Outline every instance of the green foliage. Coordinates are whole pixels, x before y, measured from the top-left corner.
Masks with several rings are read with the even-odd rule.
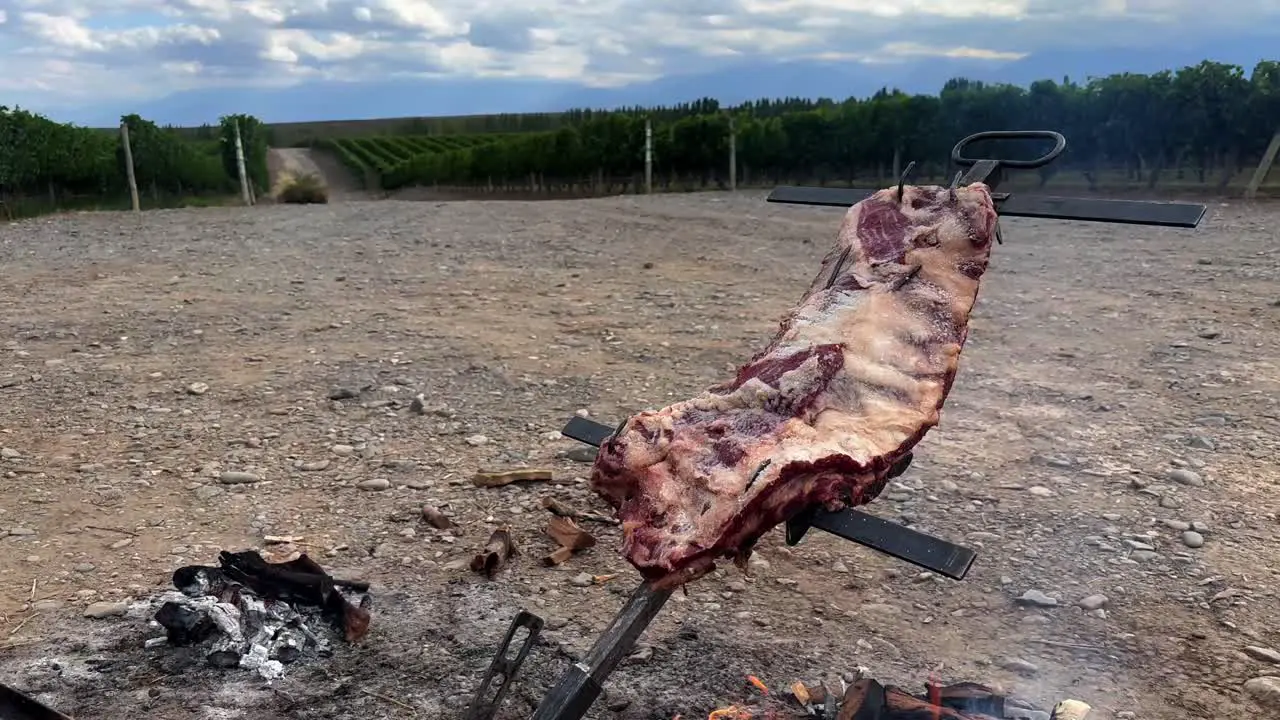
[[[289,180],[281,190],[278,196],[280,202],[295,204],[324,204],[328,202],[328,194],[326,188],[319,178],[313,175],[306,175]]]
[[[1206,61],[1194,66],[1149,75],[1121,74],[1080,82],[1043,80],[1025,88],[955,79],[935,95],[911,95],[886,89],[869,98],[761,100],[727,108],[710,99],[664,107],[538,114],[368,121],[381,129],[376,136],[329,139],[315,143],[328,148],[371,189],[431,185],[513,188],[635,187],[643,173],[644,121],[653,123],[654,179],[657,186],[722,184],[728,176],[729,126],[734,123],[739,182],[762,184],[786,182],[889,182],[895,168],[917,161],[916,180],[949,181],[949,150],[955,141],[975,131],[994,129],[1054,129],[1071,141],[1064,158],[1039,176],[1045,183],[1056,173],[1075,172],[1093,187],[1101,171],[1118,169],[1129,182],[1154,186],[1170,176],[1225,185],[1242,169],[1256,163],[1280,121],[1280,61],[1259,62],[1249,75],[1237,66]],[[119,132],[59,124],[32,112],[0,106],[0,200],[11,205],[36,198],[50,207],[96,204],[111,206],[128,197]],[[239,124],[249,177],[260,194],[268,189],[267,150],[272,134],[283,143],[321,126],[353,135],[370,124],[361,122],[266,125],[248,115],[227,115],[217,125],[186,129],[162,128],[133,114],[121,119],[128,125],[138,186],[144,202],[163,205],[165,198],[228,194],[236,192],[235,127]],[[1036,151],[1016,145],[972,149],[976,153],[1009,157]]]
[[[1214,171],[1223,185],[1247,163],[1256,163],[1280,120],[1280,62],[1260,62],[1249,77],[1240,67],[1207,61],[1191,67],[1148,75],[1120,74],[1079,83],[1043,80],[1026,88],[956,79],[948,82],[937,96],[911,95],[886,89],[867,99],[763,100],[728,109],[709,99],[670,107],[625,109],[609,112],[581,110],[563,114],[554,125],[544,118],[527,123],[548,129],[531,133],[331,141],[380,177],[382,186],[389,189],[412,185],[549,187],[621,182],[625,186],[643,172],[643,130],[645,117],[653,123],[655,183],[709,184],[727,179],[730,117],[735,125],[740,182],[821,182],[892,177],[892,168],[917,160],[916,178],[944,178],[948,172],[950,146],[972,132],[994,129],[1053,129],[1066,134],[1070,143],[1066,157],[1040,175],[1044,183],[1056,172],[1075,169],[1092,184],[1099,168],[1118,168],[1132,181],[1154,186],[1165,170],[1194,171],[1202,183]],[[1016,157],[1038,150],[1025,144],[972,148],[985,155]],[[510,131],[517,116],[494,116],[485,129]],[[416,143],[424,152],[405,158],[403,145]]]
[[[0,200],[27,215],[62,208],[127,207],[128,189],[122,136],[117,129],[103,130],[58,123],[35,113],[0,106]],[[236,186],[235,174],[227,172],[218,130],[210,126],[182,131],[159,126],[136,115],[126,115],[121,120],[128,128],[135,176],[140,198],[146,207],[188,205],[232,193]],[[259,153],[262,183],[266,187],[266,146],[262,142]]]
[[[219,159],[217,145],[209,141],[197,142],[186,141],[170,129],[160,127],[136,115],[123,116],[122,123],[127,125],[136,183],[140,193],[144,192],[177,194],[211,192],[228,192],[232,187]],[[126,177],[125,155],[122,139],[116,143],[116,177]]]
[[[245,160],[246,176],[257,192],[263,192],[270,186],[267,160],[268,152],[268,128],[253,116],[238,114],[220,117],[219,136],[221,144],[221,162],[226,176],[235,179],[238,186],[238,170],[235,149],[236,126],[239,125],[242,148]]]
[[[124,186],[115,170],[115,138],[112,134],[53,122],[39,115],[18,109],[0,106],[0,197],[26,195],[55,195],[62,193],[104,193]]]
[[[358,177],[364,180],[367,187],[392,189],[411,184],[415,174],[414,168],[425,162],[427,156],[460,151],[500,142],[513,136],[497,134],[462,136],[380,136],[364,138],[345,138],[318,141],[317,145],[332,151],[341,162]]]

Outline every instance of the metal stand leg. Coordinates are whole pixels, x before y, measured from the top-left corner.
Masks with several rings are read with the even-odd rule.
[[[654,591],[648,584],[642,584],[633,594],[583,660],[573,664],[559,682],[544,698],[530,720],[580,720],[598,697],[606,679],[616,667],[632,650],[637,640],[659,612],[672,594],[671,590]]]

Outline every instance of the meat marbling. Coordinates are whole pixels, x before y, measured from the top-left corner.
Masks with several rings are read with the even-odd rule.
[[[906,186],[900,202],[897,188],[884,189],[853,206],[845,217],[836,242],[799,305],[783,318],[775,338],[728,382],[668,407],[631,416],[600,449],[591,474],[591,486],[615,507],[624,531],[623,554],[655,588],[673,588],[711,571],[717,558],[732,557],[743,567],[757,538],[809,505],[819,504],[831,509],[868,503],[882,491],[889,469],[933,427],[953,382],[981,277],[987,266],[997,218],[988,186],[975,184],[953,190],[936,186]]]

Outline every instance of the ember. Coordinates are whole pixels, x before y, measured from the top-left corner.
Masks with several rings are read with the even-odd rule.
[[[736,706],[729,707],[712,711],[708,716],[708,720],[752,720],[753,714],[750,710]]]
[[[219,567],[187,566],[174,571],[173,582],[180,592],[167,592],[159,598],[154,622],[166,631],[166,636],[148,640],[147,645],[202,646],[208,664],[222,668],[238,667],[256,671],[267,680],[282,675],[284,665],[295,661],[308,651],[327,656],[332,650],[323,624],[314,621],[322,616],[347,642],[360,642],[369,627],[369,598],[366,594],[355,606],[340,592],[340,587],[361,593],[367,592],[368,584],[336,580],[305,554],[285,563],[269,563],[253,550],[236,553],[221,552]]]
[[[930,682],[923,694],[913,695],[896,686],[885,686],[871,679],[862,679],[847,688],[835,720],[995,720],[1001,718],[1044,717],[1047,713],[1016,705],[990,688],[974,683],[965,683],[943,686]],[[1089,709],[1087,705],[1074,701],[1063,701],[1050,720],[1083,720]],[[1061,712],[1062,707],[1069,707],[1077,714],[1067,715]]]

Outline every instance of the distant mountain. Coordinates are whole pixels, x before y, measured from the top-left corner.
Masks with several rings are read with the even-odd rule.
[[[1104,50],[1065,50],[1034,53],[1014,62],[921,57],[900,63],[866,64],[854,62],[786,62],[737,65],[708,72],[667,76],[653,81],[611,89],[590,88],[568,82],[501,79],[393,80],[362,83],[310,83],[282,89],[219,88],[178,93],[161,99],[132,106],[85,108],[81,113],[58,114],[59,118],[93,126],[114,126],[121,114],[136,112],[159,123],[188,126],[214,122],[228,112],[246,112],[269,122],[296,122],[326,120],[558,111],[581,107],[610,108],[621,106],[672,104],[709,96],[731,105],[763,97],[867,97],[886,85],[910,92],[934,93],[952,77],[1025,85],[1040,79],[1060,80],[1066,75],[1077,81],[1118,72],[1152,72],[1192,65],[1206,59],[1243,65],[1248,71],[1261,58],[1280,58],[1280,37],[1236,38],[1229,43],[1209,43],[1153,48],[1116,48]]]

